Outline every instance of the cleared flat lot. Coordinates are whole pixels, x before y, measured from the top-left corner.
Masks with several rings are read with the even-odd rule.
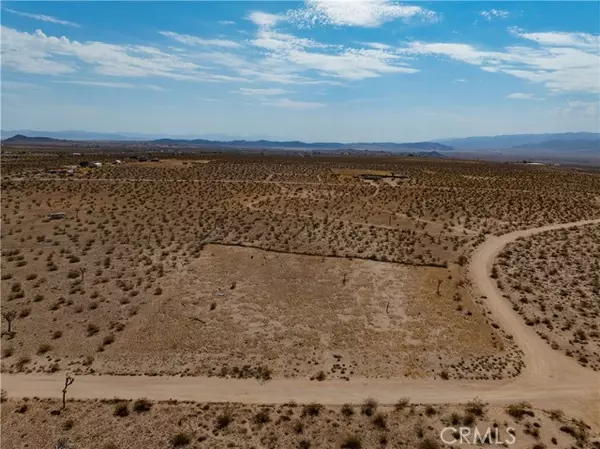
[[[102,372],[137,372],[245,377],[242,371],[267,368],[275,377],[310,377],[341,378],[357,376],[376,377],[438,377],[443,363],[469,356],[494,354],[498,345],[493,330],[470,303],[459,311],[455,298],[457,279],[452,278],[450,269],[431,267],[418,267],[356,259],[288,254],[235,246],[209,244],[202,251],[200,257],[178,272],[163,281],[164,294],[141,310],[112,346],[96,358]]]

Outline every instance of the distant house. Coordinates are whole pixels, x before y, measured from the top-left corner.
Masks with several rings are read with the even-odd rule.
[[[102,166],[102,163],[100,162],[92,162],[91,166],[92,165],[94,167],[98,168]]]

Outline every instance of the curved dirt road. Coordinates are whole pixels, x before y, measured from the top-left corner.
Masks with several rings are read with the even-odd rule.
[[[398,398],[407,397],[417,403],[460,403],[478,397],[487,402],[498,404],[527,401],[540,408],[559,408],[569,415],[583,419],[596,430],[600,430],[600,374],[583,368],[572,359],[550,348],[521,318],[497,289],[489,275],[495,257],[505,245],[514,240],[544,231],[596,223],[600,223],[599,219],[562,224],[550,225],[489,238],[474,251],[470,265],[470,276],[477,291],[482,295],[494,318],[504,330],[513,335],[515,341],[524,352],[525,368],[519,377],[512,380],[490,381],[450,381],[427,379],[368,379],[354,378],[349,381],[335,380],[317,382],[304,379],[275,379],[265,383],[249,380],[193,377],[97,376],[77,376],[68,393],[69,398],[133,398],[145,397],[156,400],[172,399],[205,402],[284,403],[293,400],[299,403],[319,402],[329,404],[358,403],[371,396],[384,404],[394,403]],[[2,374],[2,387],[10,397],[60,397],[64,379],[61,375],[16,374]]]

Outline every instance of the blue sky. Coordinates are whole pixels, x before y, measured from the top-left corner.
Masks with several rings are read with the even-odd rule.
[[[324,1],[314,0],[303,2],[29,2],[2,2],[2,129],[69,130],[254,138],[295,139],[310,141],[411,141],[474,135],[600,130],[600,2],[435,2],[401,3],[385,0]]]

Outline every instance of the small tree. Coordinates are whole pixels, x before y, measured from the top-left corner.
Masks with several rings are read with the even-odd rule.
[[[12,327],[12,322],[17,316],[17,312],[14,310],[9,310],[11,311],[6,311],[2,312],[2,316],[7,322],[8,327],[7,334],[12,334],[12,330],[11,325]]]
[[[62,409],[66,409],[66,396],[68,387],[74,382],[74,378],[73,378],[68,375],[67,375],[65,379],[65,385],[62,391]]]

